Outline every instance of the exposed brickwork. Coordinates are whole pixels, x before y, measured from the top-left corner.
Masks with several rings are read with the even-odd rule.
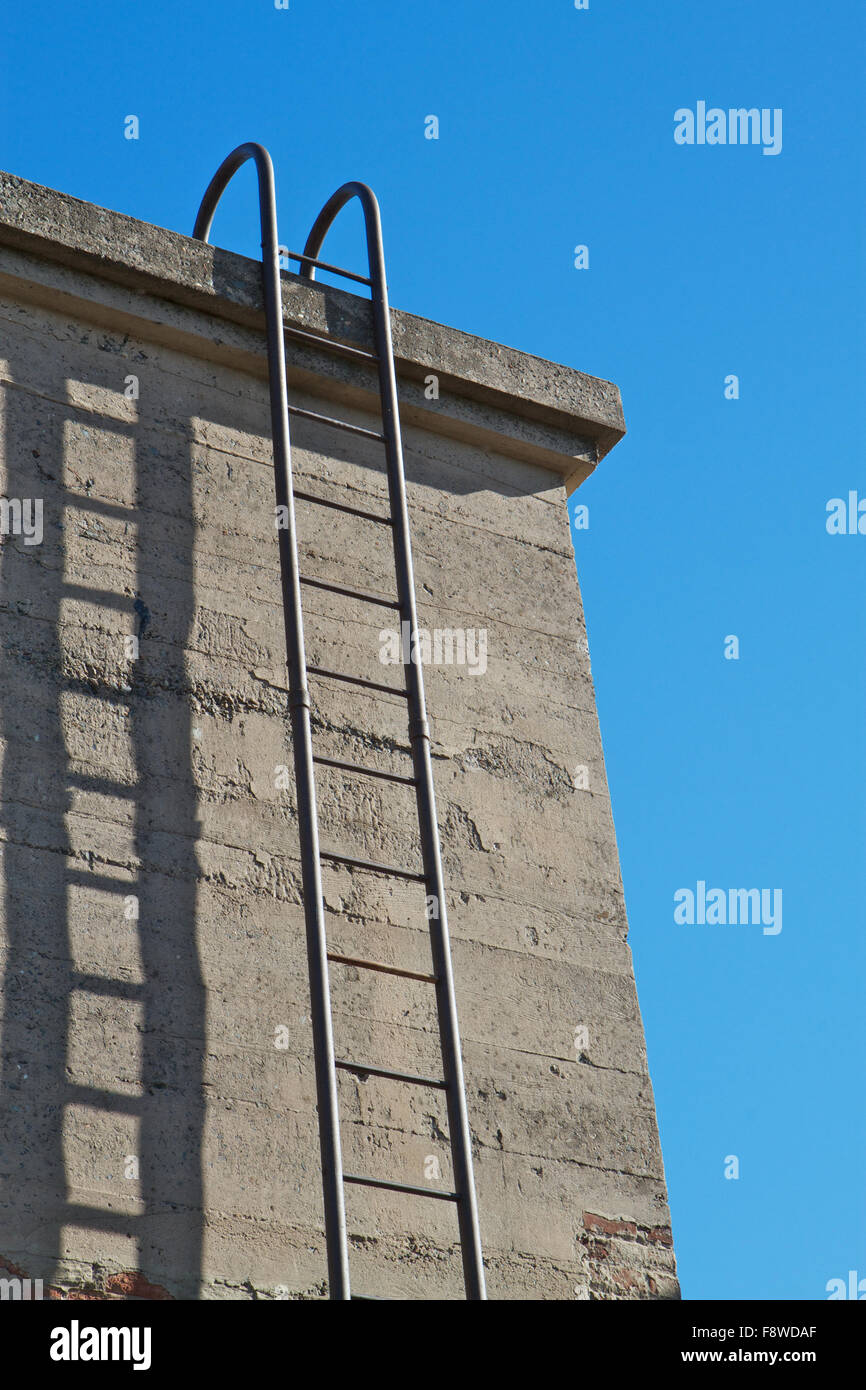
[[[647,1227],[635,1222],[584,1212],[583,1221],[585,1233],[578,1239],[589,1261],[589,1297],[594,1298],[625,1297],[650,1298],[679,1298],[679,1291],[671,1258],[665,1252],[672,1249],[672,1235],[669,1227]]]
[[[149,1283],[137,1270],[111,1274],[95,1274],[91,1282],[72,1285],[48,1284],[43,1287],[43,1296],[47,1299],[67,1301],[150,1300],[170,1300],[172,1296],[165,1288]],[[21,1267],[0,1256],[0,1269],[20,1279],[31,1278]]]

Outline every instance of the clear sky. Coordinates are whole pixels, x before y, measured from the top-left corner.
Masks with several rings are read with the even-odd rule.
[[[0,168],[188,234],[201,193],[222,157],[247,138],[269,146],[277,169],[281,238],[297,248],[326,196],[349,177],[371,182],[382,202],[392,303],[617,382],[630,433],[579,492],[591,524],[575,538],[684,1295],[688,1298],[824,1298],[827,1280],[866,1270],[864,1231],[864,584],[866,535],[828,535],[827,501],[866,489],[863,449],[864,8],[854,0],[594,0],[580,12],[571,0],[295,0],[283,11],[270,0],[150,0],[134,5],[82,0],[70,5],[6,7],[0,53]],[[675,891],[710,887],[783,889],[782,930],[674,922]],[[761,146],[674,143],[676,109],[782,108],[782,152],[765,156]],[[257,255],[252,167],[237,177],[216,217],[214,240]],[[347,211],[328,242],[328,258],[360,268],[359,220]],[[589,247],[589,269],[574,269],[574,246]],[[124,139],[126,116],[139,116],[140,139]],[[439,140],[424,139],[426,116],[439,116]],[[727,637],[739,637],[739,660],[724,658]],[[739,377],[739,399],[725,399],[727,376]],[[729,1155],[739,1158],[739,1178],[724,1178]]]

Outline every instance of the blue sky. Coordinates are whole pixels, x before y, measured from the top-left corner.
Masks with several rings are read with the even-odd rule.
[[[582,12],[569,0],[375,0],[292,0],[286,12],[266,0],[155,0],[135,7],[81,0],[77,5],[7,11],[0,65],[0,166],[38,182],[189,234],[205,184],[226,152],[247,138],[267,144],[277,167],[281,238],[297,248],[320,204],[347,177],[371,182],[382,204],[393,303],[618,382],[630,433],[579,492],[591,524],[575,536],[684,1296],[822,1298],[828,1279],[866,1272],[863,1181],[864,583],[866,536],[826,534],[826,502],[866,486],[863,458],[863,9],[847,0],[727,0],[726,4],[595,0]],[[783,889],[783,931],[674,923],[673,892],[702,880],[710,886]],[[783,109],[783,151],[772,158],[756,147],[675,145],[674,110],[707,106]],[[222,245],[257,254],[249,167],[222,200],[213,237]],[[360,228],[352,211],[328,239],[329,258],[358,265]],[[126,115],[140,117],[140,140],[122,138]],[[574,245],[589,246],[589,270],[573,268]],[[439,116],[439,141],[423,139],[426,115]],[[727,635],[739,636],[740,660],[723,659]],[[740,1158],[739,1180],[722,1176],[728,1154]],[[724,399],[727,375],[739,376],[740,399]]]

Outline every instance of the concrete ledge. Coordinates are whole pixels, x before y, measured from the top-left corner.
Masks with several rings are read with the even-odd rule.
[[[210,353],[264,377],[264,320],[259,262],[77,199],[0,171],[0,284],[50,306],[64,303],[86,313],[86,301],[98,302],[101,323],[108,312],[119,326],[131,328],[137,318],[166,343],[190,335],[210,339]],[[468,440],[560,473],[571,492],[625,433],[619,389],[610,382],[392,308],[392,325],[404,421]],[[283,273],[284,322],[361,347],[372,345],[369,303],[361,297]],[[288,340],[289,375],[302,385],[326,375],[333,380],[335,397],[362,406],[375,404],[377,387],[371,374],[311,348],[297,348]],[[431,372],[439,378],[440,399],[427,402],[422,383]],[[110,286],[119,286],[127,293],[111,295]]]

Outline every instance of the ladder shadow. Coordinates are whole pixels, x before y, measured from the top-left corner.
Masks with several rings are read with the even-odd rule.
[[[111,394],[121,403],[129,360],[109,348],[104,365],[80,366],[90,400],[85,409],[54,354],[16,370],[13,346],[7,348],[3,407],[6,497],[42,498],[44,537],[38,546],[8,535],[0,547],[0,733],[3,761],[0,785],[0,1266],[62,1289],[75,1288],[91,1297],[196,1298],[200,1290],[202,1251],[205,995],[197,944],[196,796],[185,651],[193,623],[191,443],[159,454],[158,390],[143,390],[135,410],[111,407]],[[129,661],[123,637],[139,637],[139,659]],[[107,501],[112,486],[126,495]]]

